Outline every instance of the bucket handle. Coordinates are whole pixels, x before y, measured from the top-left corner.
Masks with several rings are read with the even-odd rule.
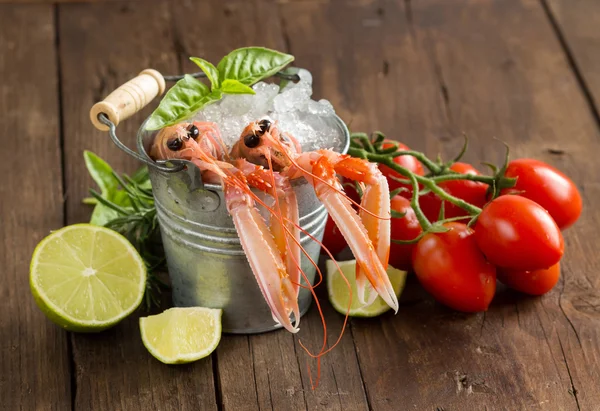
[[[128,118],[140,110],[152,101],[157,95],[161,95],[165,90],[165,79],[158,71],[151,69],[146,69],[139,73],[139,75],[119,87],[111,93],[102,101],[95,104],[90,111],[90,118],[94,126],[101,131],[108,131],[111,127],[100,121],[99,114],[104,114],[116,127],[123,120]]]
[[[163,172],[171,173],[178,172],[186,168],[183,160],[153,161],[130,149],[121,142],[116,134],[116,126],[122,121],[127,119],[150,103],[154,98],[164,93],[166,86],[165,81],[174,82],[183,79],[184,75],[164,76],[155,69],[145,69],[136,77],[121,85],[107,96],[103,101],[95,103],[90,110],[90,119],[93,125],[99,130],[108,132],[115,145],[123,151],[140,161]],[[299,69],[291,67],[274,74],[279,78],[289,81],[298,81],[299,77],[297,73]],[[190,75],[195,78],[206,77],[205,73],[197,72]],[[169,163],[173,165],[167,167]]]
[[[166,87],[164,75],[153,69],[144,69],[139,75],[118,87],[103,100],[93,105],[90,111],[90,120],[95,127],[102,131],[108,131],[112,140],[117,147],[136,159],[163,172],[177,172],[184,169],[185,165],[179,162],[173,166],[162,165],[144,157],[129,148],[120,141],[116,134],[116,126],[122,121],[127,119],[150,103],[155,97],[164,93]]]

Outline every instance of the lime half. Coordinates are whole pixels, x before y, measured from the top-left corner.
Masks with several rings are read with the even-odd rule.
[[[352,292],[352,303],[350,307],[349,315],[353,317],[375,317],[389,310],[390,308],[381,297],[377,297],[371,305],[366,306],[362,306],[357,297],[357,291],[355,274],[356,264],[355,260],[339,262],[337,263],[351,286]],[[332,260],[326,260],[327,282],[327,286],[329,299],[336,311],[345,315],[348,310],[349,296],[348,287],[346,283],[343,279],[335,264]],[[387,273],[398,298],[404,288],[407,272],[388,266]]]
[[[187,307],[185,308],[171,308],[157,315],[140,318],[140,327],[143,343],[150,353],[157,359],[166,364],[180,364],[192,362],[208,356],[216,349],[221,337],[221,318],[222,310],[198,307]]]
[[[30,287],[37,304],[49,319],[67,330],[83,332],[96,332],[111,327],[133,312],[140,304],[144,295],[146,279],[146,267],[139,254],[126,238],[113,230],[88,224],[77,224],[65,227],[52,233],[40,242],[33,253],[30,268]]]

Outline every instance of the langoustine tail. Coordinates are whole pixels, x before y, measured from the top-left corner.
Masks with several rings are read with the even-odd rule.
[[[282,260],[272,236],[264,220],[255,208],[252,200],[238,187],[225,184],[225,197],[228,209],[240,238],[241,244],[264,298],[272,312],[274,320],[290,332],[295,333],[299,331],[297,324],[300,317],[296,291],[292,282],[287,274],[285,265]],[[294,313],[295,323],[290,322],[290,313]]]
[[[244,159],[239,159],[234,163],[244,175],[250,185],[268,194],[274,199],[276,212],[270,218],[270,229],[291,281],[294,286],[294,293],[298,295],[301,278],[301,253],[298,204],[296,194],[291,185],[289,178],[278,173],[253,164]]]

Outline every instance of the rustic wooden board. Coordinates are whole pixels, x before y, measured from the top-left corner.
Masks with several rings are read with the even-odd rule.
[[[80,203],[93,183],[86,173],[82,155],[85,148],[108,160],[118,171],[132,171],[140,165],[113,145],[107,133],[97,131],[91,125],[88,112],[92,104],[143,69],[151,67],[168,74],[178,72],[177,56],[174,51],[173,19],[166,2],[155,2],[151,5],[124,2],[101,4],[71,4],[59,6],[60,48],[62,68],[62,91],[63,101],[68,224],[88,220],[91,210]],[[184,366],[167,366],[152,358],[142,344],[139,333],[138,315],[133,315],[114,328],[98,335],[72,335],[73,359],[76,369],[76,388],[74,404],[76,409],[209,410],[217,408],[211,358]],[[129,147],[135,147],[135,134],[144,117],[150,113],[148,107],[144,112],[120,124],[117,133]]]
[[[518,322],[528,335],[521,343],[514,346],[518,353],[516,359],[522,366],[525,381],[516,388],[531,386],[526,391],[534,394],[531,398],[544,408],[567,409],[571,408],[594,409],[598,404],[600,375],[599,316],[592,306],[599,300],[598,280],[591,268],[597,266],[599,256],[590,249],[594,236],[592,228],[597,220],[595,180],[599,167],[595,159],[598,151],[598,128],[567,59],[540,4],[534,1],[502,2],[474,5],[468,2],[451,7],[432,1],[413,8],[414,24],[423,35],[424,42],[439,66],[448,91],[450,111],[457,127],[482,140],[478,149],[483,150],[493,135],[513,146],[513,155],[536,157],[555,165],[573,178],[583,191],[585,211],[579,223],[565,233],[566,256],[563,262],[563,280],[553,293],[541,299],[518,299],[515,309],[519,311]],[[545,344],[551,355],[540,356],[540,344]],[[561,380],[554,380],[550,369],[553,365]],[[499,341],[504,344],[513,334],[508,334]],[[563,154],[555,154],[557,149],[563,150]],[[591,310],[586,302],[592,302]]]
[[[52,230],[60,228],[63,224],[61,163],[56,49],[54,45],[55,28],[52,7],[45,5],[24,6],[14,5],[0,5],[0,134],[2,142],[0,169],[4,181],[0,185],[0,218],[3,238],[0,244],[0,313],[0,408],[8,410],[24,409],[65,410],[71,409],[71,384],[67,334],[49,321],[37,307],[31,295],[28,280],[30,258],[36,244]]]
[[[600,121],[598,110],[600,103],[600,56],[598,52],[600,48],[600,36],[597,29],[600,25],[600,9],[597,2],[593,0],[568,1],[562,0],[543,0],[544,6],[553,24],[556,33],[570,57],[573,68],[580,77],[580,84],[585,93],[587,93],[591,107],[598,121]]]
[[[261,409],[397,410],[402,409],[595,409],[600,399],[600,281],[595,271],[600,262],[594,245],[600,214],[595,207],[600,194],[597,176],[600,172],[595,156],[600,148],[595,109],[598,93],[595,25],[599,9],[591,2],[492,0],[486,2],[429,0],[313,1],[192,2],[181,0],[173,9],[164,1],[58,5],[56,19],[60,57],[56,58],[53,8],[45,5],[0,5],[0,129],[4,152],[37,159],[26,167],[19,163],[19,177],[0,186],[0,216],[6,230],[1,259],[7,277],[0,288],[0,311],[12,314],[0,319],[3,338],[0,344],[0,408],[21,409]],[[567,250],[561,283],[544,298],[527,298],[502,288],[488,314],[460,315],[435,304],[411,278],[398,315],[353,322],[338,348],[323,359],[321,387],[311,390],[306,357],[296,337],[282,331],[255,336],[225,336],[213,357],[187,366],[164,366],[148,355],[139,338],[137,315],[100,335],[71,335],[72,364],[68,354],[68,335],[50,324],[33,304],[27,284],[27,264],[35,244],[49,231],[63,224],[57,73],[47,69],[59,66],[63,120],[66,223],[86,221],[91,210],[79,202],[93,184],[83,166],[82,149],[91,149],[123,172],[139,166],[113,146],[106,134],[93,130],[87,115],[90,105],[147,66],[169,73],[197,70],[185,58],[193,54],[215,60],[231,48],[254,44],[290,51],[314,75],[316,97],[329,98],[354,131],[378,129],[434,156],[440,150],[447,158],[460,147],[462,130],[471,135],[469,161],[501,159],[502,149],[495,136],[511,144],[515,156],[535,156],[557,166],[578,181],[586,206],[581,221],[565,234]],[[302,320],[300,340],[314,350],[323,336],[315,306]],[[133,147],[135,133],[147,111],[123,123],[117,131]],[[343,318],[324,302],[330,342],[336,339]],[[0,171],[12,175],[15,161],[4,161]],[[43,123],[46,138],[39,139],[37,125]]]
[[[307,368],[308,357],[298,343],[299,339],[313,350],[320,346],[323,332],[318,314],[314,306],[308,315],[303,318],[300,332],[296,337],[282,331],[253,336],[224,336],[216,355],[220,395],[224,410],[263,409],[293,409],[362,410],[367,409],[366,399],[360,378],[357,359],[350,334],[347,333],[339,347],[323,359],[321,383],[316,390],[312,390]],[[239,47],[259,45],[285,51],[287,35],[274,1],[237,1],[224,3],[218,0],[199,3],[181,1],[173,10],[176,21],[180,22],[175,31],[175,40],[184,72],[197,71],[197,67],[186,60],[189,55],[200,56],[216,63],[226,52]],[[335,314],[329,305],[325,304],[330,342],[336,340],[343,318]],[[326,294],[320,294],[320,299],[326,302]],[[313,376],[315,372],[315,362],[311,361]],[[262,21],[266,24],[248,24]]]
[[[593,160],[598,132],[564,55],[539,2],[445,2],[441,1],[377,2],[301,2],[282,6],[292,52],[312,69],[323,96],[331,99],[341,115],[356,130],[378,129],[434,156],[439,148],[447,158],[460,147],[462,130],[471,136],[470,162],[480,159],[500,161],[502,148],[490,138],[497,136],[512,145],[516,156],[535,156],[558,166],[578,181],[595,174]],[[353,321],[352,328],[369,402],[373,409],[528,409],[593,409],[598,393],[598,327],[596,279],[589,274],[597,258],[591,251],[595,191],[595,180],[582,184],[588,208],[579,225],[566,233],[567,248],[562,283],[550,294],[540,299],[528,298],[501,289],[488,314],[461,315],[434,304],[413,282],[402,299],[403,306],[397,317],[385,316],[380,321]],[[318,49],[296,40],[308,30],[320,40]],[[564,156],[553,156],[549,149],[565,148]]]

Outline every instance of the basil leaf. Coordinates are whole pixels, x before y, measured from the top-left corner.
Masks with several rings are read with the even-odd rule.
[[[98,202],[94,209],[90,220],[90,224],[100,226],[105,226],[109,222],[120,216],[116,211]]]
[[[119,182],[114,178],[112,167],[97,155],[89,151],[84,151],[84,160],[89,173],[100,189],[102,198],[103,198],[124,208],[131,208],[131,202],[128,196],[123,190],[119,190]],[[113,210],[98,201],[94,198],[83,199],[88,204],[95,204],[90,223],[96,225],[104,225],[120,215]]]
[[[154,111],[146,124],[146,130],[155,130],[172,125],[187,118],[192,115],[206,103],[210,94],[209,88],[203,83],[189,75],[185,75],[183,79],[179,80],[166,94],[155,111]]]
[[[221,60],[217,67],[221,81],[228,79],[234,79],[246,85],[251,85],[265,78],[273,75],[293,61],[294,57],[290,55],[266,48],[258,47],[249,47],[235,50],[230,53]]]
[[[250,87],[244,84],[237,80],[229,79],[225,79],[222,84],[221,87],[222,92],[228,94],[255,94],[255,91]]]
[[[92,152],[86,150],[84,153],[84,159],[87,170],[100,189],[102,196],[107,197],[113,193],[117,189],[118,185],[112,174],[113,171],[109,164]]]
[[[122,216],[121,214],[112,208],[105,205],[98,201],[94,209],[91,217],[90,224],[101,226],[104,226],[113,220]],[[109,197],[101,196],[112,203],[126,210],[133,210],[130,199],[125,190],[117,190]]]
[[[219,74],[216,67],[211,63],[201,58],[195,57],[190,57],[190,60],[200,67],[200,69],[204,72],[211,83],[212,89],[216,89],[220,87],[220,83]]]

